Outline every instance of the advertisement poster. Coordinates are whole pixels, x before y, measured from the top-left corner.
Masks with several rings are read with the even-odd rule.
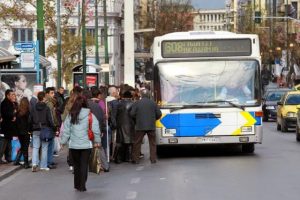
[[[36,73],[21,73],[15,72],[17,73],[1,73],[1,80],[0,101],[2,101],[5,97],[5,91],[8,89],[12,89],[16,94],[18,103],[20,101],[22,97],[26,97],[30,100],[32,98],[34,86],[36,83]]]
[[[86,84],[88,87],[97,86],[99,81],[98,78],[98,74],[96,73],[90,73],[86,75]],[[83,77],[82,73],[74,73],[73,76],[73,84],[74,86],[78,86],[83,87]]]

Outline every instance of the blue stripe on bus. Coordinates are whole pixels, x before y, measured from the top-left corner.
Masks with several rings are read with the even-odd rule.
[[[176,135],[174,136],[204,136],[210,132],[219,125],[221,124],[221,121],[212,113],[201,113],[201,116],[198,115],[194,113],[195,114],[189,113],[182,113],[178,114],[167,114],[161,121],[162,124],[168,129],[176,129]]]
[[[253,125],[262,125],[262,117],[259,117],[255,116],[255,112],[249,112],[251,115],[256,121],[257,122]]]

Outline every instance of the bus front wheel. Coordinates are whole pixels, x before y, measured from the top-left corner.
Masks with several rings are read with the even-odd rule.
[[[165,152],[165,148],[161,146],[156,146],[156,152],[159,157],[160,157],[161,155],[162,157]]]
[[[253,153],[255,151],[255,147],[254,143],[251,143],[247,144],[242,144],[242,152],[245,153]]]

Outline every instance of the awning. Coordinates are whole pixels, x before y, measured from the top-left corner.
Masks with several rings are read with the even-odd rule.
[[[16,59],[16,57],[5,49],[0,47],[0,63],[9,62],[10,62]]]
[[[42,67],[46,67],[45,68],[49,66],[51,66],[51,62],[44,57],[40,55],[39,58],[39,62],[41,66],[42,64]]]

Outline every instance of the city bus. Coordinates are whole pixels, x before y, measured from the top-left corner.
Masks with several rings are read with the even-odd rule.
[[[253,34],[238,34],[224,31],[204,32],[177,32],[155,37],[152,48],[153,58],[153,95],[163,114],[156,124],[157,153],[164,151],[171,145],[233,144],[240,146],[243,153],[253,153],[255,149],[255,144],[262,142],[262,115],[261,98],[262,98],[260,73],[261,69],[261,61],[258,36]]]

